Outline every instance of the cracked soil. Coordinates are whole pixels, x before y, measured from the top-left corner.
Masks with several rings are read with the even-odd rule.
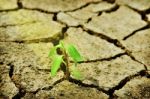
[[[150,99],[150,0],[0,0],[0,99]],[[65,74],[60,70],[54,78],[50,76],[51,61],[48,57],[49,50],[59,42],[61,39],[66,43],[71,43],[76,45],[80,53],[81,53],[85,60],[79,63],[77,67],[82,73],[85,79],[81,81],[75,79],[71,76],[67,80],[63,78]]]

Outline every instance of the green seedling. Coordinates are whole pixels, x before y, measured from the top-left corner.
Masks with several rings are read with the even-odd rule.
[[[58,45],[57,45],[52,48],[51,49],[49,53],[49,57],[50,57],[52,61],[51,70],[51,75],[52,77],[56,75],[58,70],[61,69],[64,71],[65,77],[67,80],[70,76],[70,74],[75,78],[79,80],[83,79],[82,78],[81,73],[80,74],[79,69],[78,71],[76,67],[78,63],[78,62],[83,61],[83,58],[82,57],[74,45],[70,44],[66,44],[68,45],[64,44],[63,40],[62,42],[61,40]],[[69,57],[70,58],[72,58],[73,62],[74,63],[70,63]],[[59,54],[57,53],[60,52]]]

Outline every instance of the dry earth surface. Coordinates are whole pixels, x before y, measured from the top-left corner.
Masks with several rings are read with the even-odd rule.
[[[150,99],[150,0],[0,0],[0,99]],[[84,78],[82,81],[76,79],[71,76],[68,80],[64,79],[64,73],[60,70],[54,78],[50,76],[51,61],[48,57],[49,50],[61,40],[64,40],[65,43],[71,43],[77,46],[78,49],[81,53],[85,60],[79,64],[77,68],[81,71]]]

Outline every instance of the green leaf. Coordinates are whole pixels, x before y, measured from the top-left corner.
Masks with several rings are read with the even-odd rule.
[[[71,73],[74,78],[80,80],[84,79],[83,78],[81,75],[80,71],[78,70],[77,69],[74,64],[71,68]]]
[[[80,54],[75,47],[76,46],[69,44],[71,45],[67,45],[67,51],[69,55],[69,57],[70,55],[72,59],[76,62],[83,61],[83,59]]]
[[[52,47],[54,48],[51,48],[48,56],[51,57],[57,54],[56,51],[56,47]]]
[[[51,68],[51,75],[54,76],[55,76],[57,72],[60,67],[60,66],[63,61],[63,56],[61,55],[56,55],[53,60]]]

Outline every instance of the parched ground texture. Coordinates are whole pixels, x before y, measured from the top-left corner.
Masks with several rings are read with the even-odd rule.
[[[0,99],[150,99],[150,0],[0,0]],[[66,80],[64,78],[64,73],[60,70],[54,78],[50,76],[51,61],[48,57],[49,50],[60,41],[61,39],[66,43],[71,43],[75,45],[81,53],[85,60],[78,65],[77,67],[81,72],[84,77],[82,81],[74,79],[72,76]]]

